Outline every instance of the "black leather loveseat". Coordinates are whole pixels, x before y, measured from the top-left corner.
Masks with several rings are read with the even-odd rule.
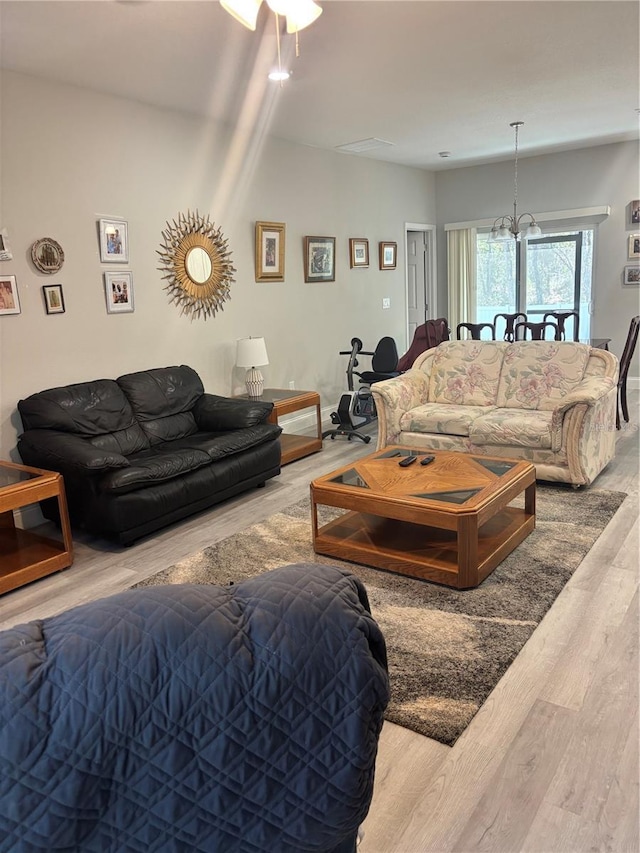
[[[25,430],[18,440],[18,450],[25,464],[60,472],[64,478],[71,524],[126,545],[156,530],[254,486],[260,486],[280,472],[280,427],[266,422],[272,410],[272,403],[234,399],[205,393],[200,377],[192,368],[182,365],[130,373],[115,380],[105,379],[59,387],[33,394],[17,404]],[[41,508],[46,517],[57,521],[57,504],[44,501]]]

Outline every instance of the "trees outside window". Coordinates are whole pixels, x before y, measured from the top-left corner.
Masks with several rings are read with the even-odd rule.
[[[580,334],[583,339],[590,338],[590,312],[592,288],[593,228],[545,235],[536,239],[520,241],[489,241],[489,233],[479,233],[477,239],[477,315],[474,322],[491,322],[497,313],[525,312],[535,321],[540,320],[546,311],[577,311],[580,316]]]

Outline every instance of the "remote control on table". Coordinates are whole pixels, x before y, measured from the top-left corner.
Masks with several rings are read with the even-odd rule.
[[[406,457],[405,457],[398,463],[400,467],[406,467],[410,465],[416,461],[417,457],[415,455],[411,455]]]
[[[431,455],[427,455],[422,458],[420,462],[420,465],[424,466],[429,464],[434,461],[435,456]]]

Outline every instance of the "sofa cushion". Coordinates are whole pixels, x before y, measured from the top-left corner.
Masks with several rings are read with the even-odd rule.
[[[552,412],[536,410],[510,408],[506,409],[497,408],[473,421],[470,428],[469,437],[474,445],[511,446],[556,450],[561,446],[562,425],[555,426],[552,422]]]
[[[101,379],[93,381],[58,387],[34,394],[18,402],[18,407],[25,430],[44,429],[69,433],[89,439],[94,446],[103,451],[128,455],[149,448],[149,442],[138,424],[128,400],[117,383],[109,379]]]
[[[264,424],[227,433],[198,433],[156,446],[142,453],[128,458],[129,468],[107,473],[101,481],[101,488],[109,492],[122,494],[172,479],[221,459],[226,458],[273,440],[281,433],[281,427],[271,424]]]
[[[205,451],[192,448],[176,448],[169,443],[165,446],[148,450],[129,458],[129,466],[108,472],[101,480],[100,487],[103,491],[114,493],[126,493],[150,485],[170,480],[211,463],[211,459]]]
[[[470,427],[475,419],[491,411],[493,407],[469,406],[450,404],[427,403],[411,410],[403,415],[400,420],[401,431],[408,432],[435,433],[466,436],[470,435]]]
[[[509,344],[502,342],[465,340],[443,342],[436,348],[430,376],[429,393],[429,402],[436,403],[483,406],[495,405],[504,353]]]
[[[204,388],[198,374],[191,368],[185,365],[171,367],[159,368],[124,375],[115,380],[125,394],[142,429],[152,445],[167,441],[171,441],[196,432],[197,426],[192,410],[197,401],[204,393]]]
[[[163,445],[168,449],[174,450],[191,449],[201,451],[207,454],[211,462],[228,457],[276,438],[281,434],[282,428],[273,424],[259,424],[252,427],[225,432],[198,432]]]
[[[193,414],[200,429],[205,431],[218,432],[227,431],[252,426],[266,422],[272,411],[274,406],[273,402],[264,402],[260,400],[250,400],[231,398],[205,393],[196,403],[193,409]]]
[[[571,342],[539,341],[521,341],[510,344],[504,358],[503,370],[500,379],[496,404],[501,407],[550,411],[557,407],[568,394],[580,383],[583,378],[591,350],[588,345]]]

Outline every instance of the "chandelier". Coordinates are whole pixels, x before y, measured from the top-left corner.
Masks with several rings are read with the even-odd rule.
[[[490,233],[490,240],[504,240],[524,238],[532,238],[541,236],[542,232],[531,213],[523,213],[518,215],[517,211],[518,177],[518,138],[519,128],[523,126],[523,121],[510,122],[510,127],[514,128],[515,134],[515,158],[513,214],[496,218]],[[521,219],[528,216],[530,221],[521,233],[520,229]]]

